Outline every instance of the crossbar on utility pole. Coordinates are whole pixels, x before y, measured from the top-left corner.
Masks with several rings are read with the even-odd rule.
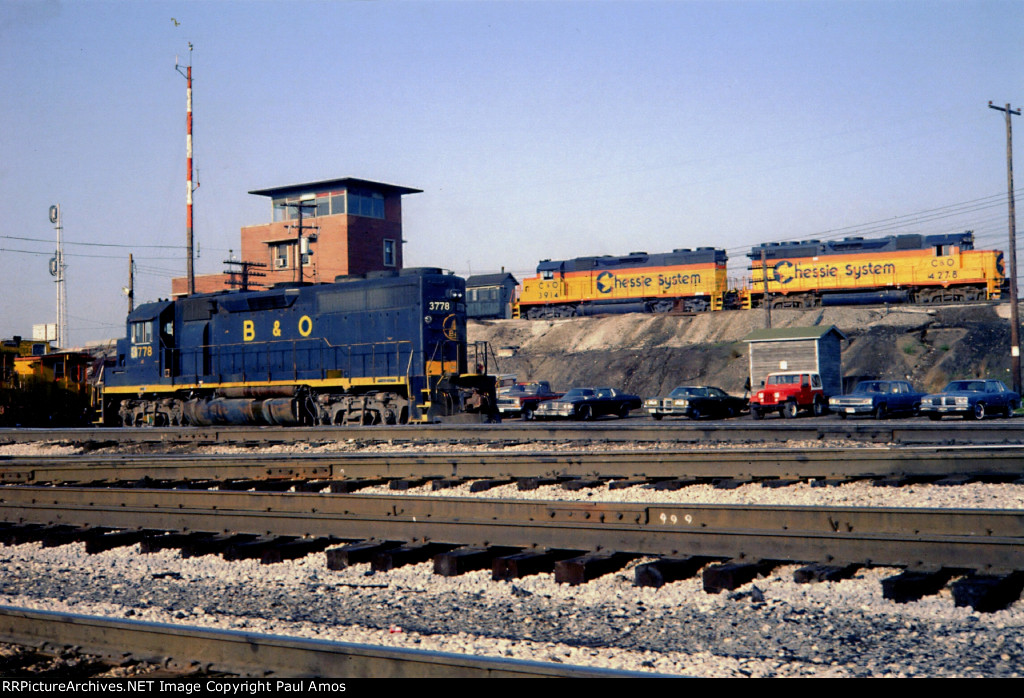
[[[1009,278],[1009,287],[1011,314],[1011,368],[1013,375],[1013,390],[1021,395],[1021,372],[1017,286],[1017,259],[1015,237],[1015,216],[1012,153],[1012,132],[1011,115],[1021,115],[1021,110],[1012,110],[1009,102],[1003,107],[996,106],[989,100],[988,107],[1005,113],[1009,220],[1009,259],[1010,263]]]

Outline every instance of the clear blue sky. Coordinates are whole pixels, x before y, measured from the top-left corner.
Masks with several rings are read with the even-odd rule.
[[[439,2],[0,2],[0,207],[0,336],[30,335],[32,324],[55,321],[55,289],[47,268],[56,237],[46,213],[53,202],[63,205],[68,271],[69,324],[72,343],[123,335],[128,252],[137,257],[137,302],[168,296],[171,276],[184,274],[183,250],[185,231],[185,80],[173,67],[193,42],[195,159],[201,185],[195,196],[198,273],[220,272],[229,249],[238,250],[239,227],[270,220],[269,202],[251,189],[344,176],[372,179],[425,190],[404,199],[406,265],[440,266],[464,274],[509,269],[522,279],[540,259],[712,245],[728,249],[734,274],[742,274],[750,246],[765,241],[860,234],[977,231],[981,245],[1006,248],[1005,121],[986,102],[1024,104],[1024,2]]]

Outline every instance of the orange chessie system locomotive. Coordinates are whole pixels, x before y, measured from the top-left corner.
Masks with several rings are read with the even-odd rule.
[[[1002,252],[994,250],[974,250],[973,232],[967,231],[959,234],[930,235],[910,234],[871,239],[852,237],[837,241],[806,241],[757,245],[750,252],[752,277],[750,287],[743,292],[741,303],[746,308],[762,306],[765,292],[764,269],[768,270],[767,290],[772,307],[808,307],[863,303],[938,303],[1000,299],[1005,275]]]
[[[652,254],[637,252],[624,256],[583,257],[561,261],[544,260],[537,266],[537,276],[524,280],[518,303],[520,316],[528,319],[566,317],[604,313],[685,311],[690,312],[722,309],[727,289],[726,272],[727,256],[724,250],[701,246],[695,250],[677,249],[668,253]]]

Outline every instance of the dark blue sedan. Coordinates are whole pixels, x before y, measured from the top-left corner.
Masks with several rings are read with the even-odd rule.
[[[941,393],[924,396],[920,412],[937,421],[946,415],[957,415],[977,420],[984,419],[987,414],[994,414],[1009,417],[1020,405],[1020,396],[1015,392],[1008,389],[1000,380],[959,380],[950,382]]]
[[[908,381],[896,380],[873,380],[860,382],[850,394],[829,398],[829,408],[843,419],[849,415],[867,414],[879,419],[896,414],[912,415],[917,413],[925,394],[915,389]]]

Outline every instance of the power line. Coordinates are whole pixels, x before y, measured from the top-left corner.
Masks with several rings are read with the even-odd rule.
[[[64,245],[69,245],[97,247],[136,248],[159,249],[168,249],[181,250],[184,246],[164,245],[149,245],[106,243],[84,242],[73,242],[65,241]],[[53,240],[49,239],[6,235],[0,235],[0,238],[12,240],[49,243],[52,244]]]

